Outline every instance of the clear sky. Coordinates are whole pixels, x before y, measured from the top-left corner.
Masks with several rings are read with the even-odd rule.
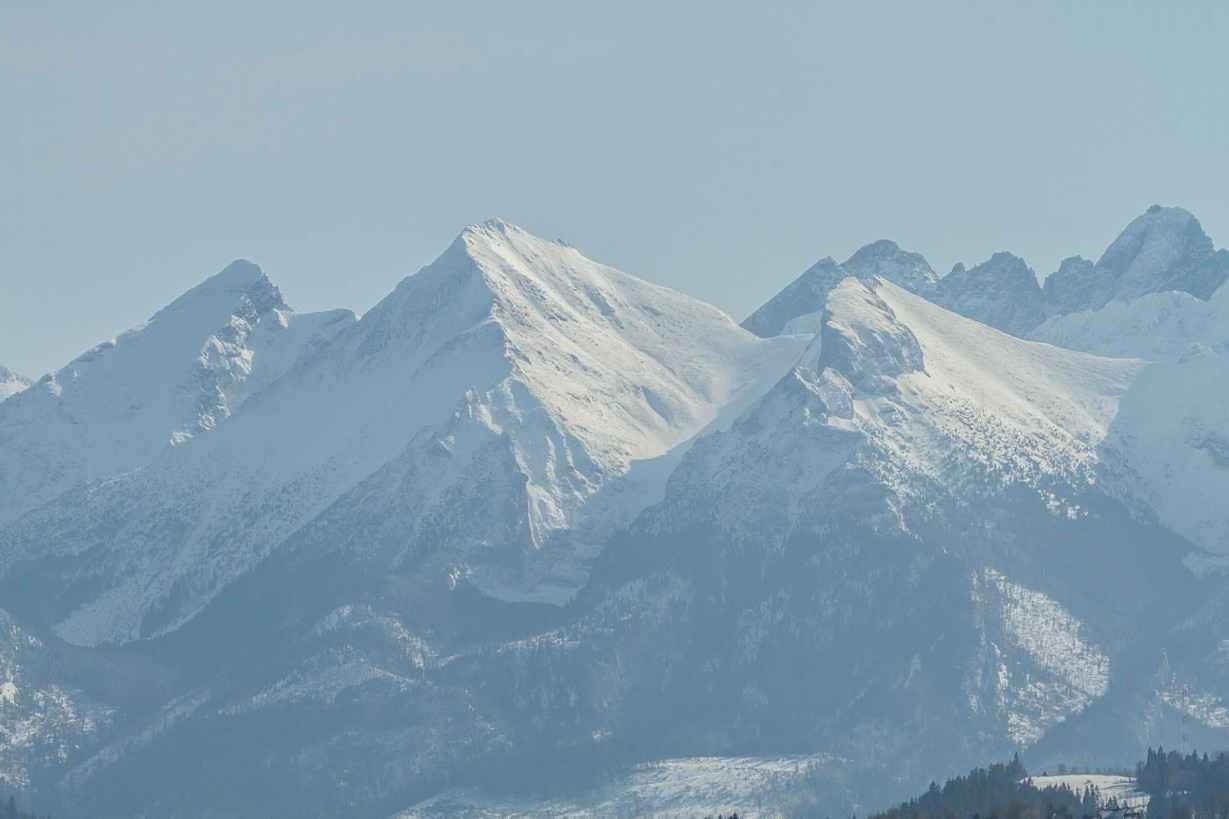
[[[496,215],[577,246],[594,258],[714,302],[740,319],[819,256],[843,258],[865,242],[886,236],[925,254],[939,272],[1007,248],[1024,256],[1043,277],[1073,252],[1095,257],[1123,226],[1152,202],[1183,205],[1197,214],[1220,247],[1229,243],[1229,5],[1220,0],[1165,3],[955,2],[467,2],[53,3],[0,1],[0,362],[36,376],[135,323],[235,257],[260,263],[297,309],[369,308],[401,278],[433,259],[465,224]]]

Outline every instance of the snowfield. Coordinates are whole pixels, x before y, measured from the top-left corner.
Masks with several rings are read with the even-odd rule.
[[[783,816],[800,783],[818,770],[840,766],[843,762],[825,754],[787,757],[704,757],[671,759],[640,765],[620,780],[580,796],[563,800],[516,800],[492,799],[468,792],[447,792],[396,814],[392,819],[477,819],[549,817],[588,819],[651,817],[658,819],[686,819],[735,813],[751,819]]]
[[[1095,789],[1102,806],[1106,806],[1112,801],[1122,808],[1146,809],[1150,796],[1137,788],[1135,779],[1130,776],[1098,774],[1068,774],[1064,775],[1046,775],[1029,777],[1032,783],[1037,789],[1067,787],[1078,795],[1083,793],[1089,786]]]

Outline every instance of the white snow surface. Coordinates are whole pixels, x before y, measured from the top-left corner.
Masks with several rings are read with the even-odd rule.
[[[1229,494],[1229,388],[1223,378],[1229,363],[1229,287],[1220,287],[1207,302],[1179,292],[1150,294],[1128,302],[1112,302],[1100,310],[1077,313],[1049,320],[1033,334],[1038,338],[1075,349],[1145,358],[1154,362],[1124,398],[1109,444],[1122,462],[1117,475],[1123,494],[1140,499],[1154,510],[1163,523],[1216,556],[1212,564],[1219,565],[1229,553],[1229,512],[1222,502]]]
[[[851,465],[868,469],[900,498],[924,507],[933,502],[936,485],[970,504],[1015,484],[1034,489],[1056,516],[1082,513],[1071,497],[1096,481],[1097,451],[1116,414],[1120,398],[1147,363],[1136,360],[1092,356],[1014,337],[938,307],[890,282],[849,277],[829,293],[821,333],[794,370],[740,417],[730,434],[707,438],[670,478],[678,497],[718,495],[726,499],[712,513],[730,536],[770,549],[759,512],[773,508],[782,520],[796,520],[805,500],[816,496],[833,470]],[[670,514],[687,516],[690,503],[672,505]]]
[[[1106,806],[1114,799],[1121,808],[1145,808],[1150,800],[1149,795],[1139,789],[1133,777],[1123,775],[1101,774],[1055,774],[1029,777],[1032,784],[1040,789],[1067,787],[1078,795],[1082,794],[1089,786],[1097,792],[1101,806]]]
[[[855,355],[870,354],[884,338],[912,336],[920,354],[920,365],[872,358],[869,368],[880,368],[887,387],[877,394],[864,392],[853,404],[853,418],[903,470],[893,487],[906,496],[911,492],[908,476],[928,478],[969,499],[1013,482],[1042,489],[1056,480],[1079,486],[1093,482],[1097,450],[1118,410],[1119,400],[1146,364],[1139,360],[1102,358],[1020,339],[945,310],[884,280],[868,285],[850,278],[833,292],[828,305],[832,324],[854,340]],[[1079,514],[1059,497],[1054,502],[1056,513]]]
[[[681,819],[737,813],[750,818],[782,816],[796,785],[813,770],[840,764],[840,760],[826,754],[778,757],[696,757],[668,759],[639,765],[619,781],[570,799],[544,800],[521,800],[493,797],[466,790],[449,791],[423,801],[395,815],[392,819],[431,819],[435,817],[454,819],[475,819],[547,817],[570,817],[577,819],[628,817],[655,817],[659,819]]]
[[[1051,317],[1029,334],[1030,338],[1072,349],[1104,355],[1142,358],[1152,361],[1172,360],[1186,353],[1193,344],[1203,344],[1215,349],[1229,349],[1229,288],[1221,287],[1207,302],[1185,292],[1173,291],[1149,294],[1129,301],[1115,301],[1098,310],[1088,310]]]

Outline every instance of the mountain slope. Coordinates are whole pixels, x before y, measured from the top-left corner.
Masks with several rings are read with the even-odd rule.
[[[146,468],[84,489],[18,520],[0,536],[0,567],[11,589],[17,578],[40,578],[42,616],[70,641],[85,644],[130,640],[174,629],[326,509],[339,519],[353,488],[360,506],[383,494],[407,523],[389,535],[402,546],[392,554],[354,532],[342,539],[359,552],[399,560],[431,515],[404,516],[408,509],[481,510],[454,543],[426,530],[431,548],[471,546],[496,563],[537,552],[560,531],[610,528],[653,498],[652,486],[620,493],[616,482],[637,464],[663,457],[716,419],[721,409],[792,363],[803,340],[757,341],[714,308],[590,261],[573,249],[495,221],[467,229],[436,262],[405,281],[381,303],[245,403],[242,411],[211,434],[164,452]],[[559,570],[575,586],[584,569],[566,565]],[[483,505],[496,494],[503,504]]]
[[[119,474],[152,461],[167,449],[213,429],[233,413],[251,395],[286,371],[298,358],[323,343],[354,319],[346,310],[298,317],[286,306],[278,290],[254,264],[237,261],[158,312],[148,322],[94,348],[2,405],[0,412],[0,521],[10,520],[82,482]]]
[[[1118,466],[1112,476],[1123,494],[1139,498],[1170,527],[1217,556],[1220,564],[1229,552],[1229,515],[1220,502],[1229,488],[1229,396],[1221,376],[1229,362],[1229,288],[1222,287],[1206,301],[1181,292],[1151,293],[1133,300],[1112,302],[1097,310],[1084,311],[1050,319],[1034,331],[1034,337],[1074,349],[1146,358],[1154,363],[1124,398],[1106,448],[1114,452]]]
[[[847,279],[830,293],[819,342],[802,363],[728,429],[698,442],[672,476],[664,502],[650,509],[604,555],[594,599],[615,599],[655,585],[663,590],[658,604],[637,600],[638,610],[666,610],[675,634],[647,666],[664,668],[663,677],[627,685],[654,691],[684,718],[651,711],[638,716],[693,753],[821,747],[871,766],[883,762],[904,778],[931,776],[936,766],[960,767],[974,748],[993,755],[1033,743],[1107,694],[1118,653],[1133,635],[1133,623],[1159,605],[1161,590],[1188,589],[1191,579],[1179,563],[1186,545],[1098,491],[1099,452],[1122,397],[1145,363],[1092,357],[1018,339],[952,314],[886,282]],[[571,631],[559,634],[556,670],[573,644],[592,654],[589,638]],[[1091,571],[1117,593],[1087,595],[1085,581]]]

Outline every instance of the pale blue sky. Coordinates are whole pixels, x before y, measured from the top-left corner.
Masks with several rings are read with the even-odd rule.
[[[135,323],[236,256],[259,262],[298,309],[369,308],[403,276],[431,260],[464,225],[496,214],[546,236],[564,238],[599,260],[712,301],[741,318],[819,256],[845,256],[867,241],[886,236],[925,254],[939,272],[1005,248],[1021,254],[1044,276],[1072,252],[1095,257],[1125,223],[1154,201],[1194,211],[1220,246],[1229,245],[1229,4],[1217,1],[1175,3],[881,3],[541,2],[197,3],[0,2],[0,362],[36,376]]]

